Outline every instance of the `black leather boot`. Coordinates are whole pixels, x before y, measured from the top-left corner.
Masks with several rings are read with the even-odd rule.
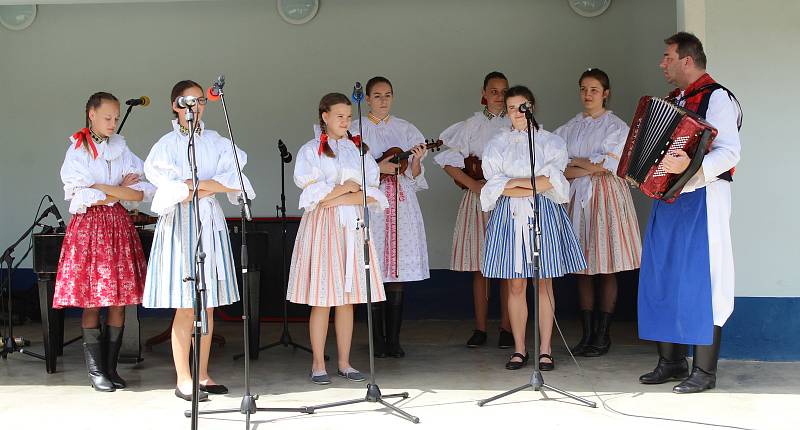
[[[679,394],[696,393],[715,388],[716,382],[716,374],[719,355],[721,336],[721,327],[714,326],[712,345],[695,345],[692,371],[688,378],[673,388],[673,392]]]
[[[403,291],[387,291],[386,312],[386,325],[387,351],[388,355],[397,358],[401,358],[405,356],[405,352],[400,345],[399,340],[400,330],[402,322],[403,304]]]
[[[384,319],[385,314],[384,309],[385,303],[372,303],[372,321],[373,335],[374,357],[381,358],[387,357],[387,351],[386,338],[384,330]]]
[[[659,384],[675,380],[680,380],[688,376],[688,365],[686,359],[687,349],[687,345],[662,342],[657,342],[659,357],[658,364],[654,370],[639,377],[640,383],[647,384]]]
[[[106,374],[113,384],[116,389],[121,389],[126,388],[127,385],[125,380],[118,375],[117,371],[117,367],[124,329],[124,327],[105,326],[107,343],[105,364],[106,362]]]
[[[104,353],[105,341],[103,334],[100,328],[91,329],[83,328],[83,350],[89,378],[91,385],[96,391],[109,392],[115,391],[115,387],[111,381],[107,376],[104,369],[105,365],[104,359],[105,355]]]
[[[594,332],[593,321],[593,314],[591,310],[581,310],[581,316],[582,328],[583,332],[579,343],[570,349],[571,353],[575,356],[583,356]]]
[[[610,333],[611,313],[600,312],[595,332],[584,352],[584,356],[589,357],[598,357],[605,354],[609,351],[611,344]]]

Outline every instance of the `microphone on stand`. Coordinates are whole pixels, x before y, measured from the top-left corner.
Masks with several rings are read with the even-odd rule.
[[[225,84],[225,80],[224,75],[219,75],[217,79],[213,81],[212,86],[208,88],[207,92],[207,96],[210,101],[218,101],[222,93],[222,89]]]
[[[352,100],[355,102],[359,102],[364,99],[363,98],[363,90],[362,86],[360,82],[356,82],[353,89],[352,96]]]
[[[178,108],[184,108],[193,107],[197,104],[198,98],[194,96],[180,96],[175,98],[175,103]]]
[[[58,232],[63,232],[67,229],[64,221],[55,203],[51,197],[47,195],[48,200],[50,201],[50,206],[44,211],[47,213],[51,213],[56,217],[59,227],[55,230]]]
[[[280,153],[281,158],[283,163],[290,163],[292,159],[292,155],[288,151],[285,145],[280,138],[278,141],[278,146]]]
[[[126,100],[125,104],[129,106],[141,106],[145,107],[149,105],[150,101],[149,97],[145,96],[140,96],[142,97]]]

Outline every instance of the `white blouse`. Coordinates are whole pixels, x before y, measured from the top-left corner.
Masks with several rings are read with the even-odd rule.
[[[173,211],[175,207],[189,196],[189,187],[184,181],[193,177],[188,159],[188,136],[181,133],[178,121],[172,120],[173,130],[159,139],[153,147],[145,162],[144,168],[147,179],[156,186],[157,190],[153,198],[152,210],[158,214],[163,215]],[[195,135],[195,148],[199,180],[214,180],[225,187],[238,190],[240,186],[237,170],[230,141],[212,130],[205,130],[201,121],[201,132]],[[253,199],[256,195],[248,178],[243,174],[242,176],[248,198]],[[247,154],[237,147],[237,155],[242,168],[247,164]],[[229,201],[233,204],[238,204],[239,191],[227,193]]]
[[[628,125],[609,110],[602,115],[596,118],[580,113],[553,132],[566,141],[569,158],[585,158],[595,164],[602,163],[602,167],[610,171],[615,175],[629,130]],[[583,207],[588,206],[594,192],[590,175],[572,179],[572,184],[570,198]],[[573,211],[576,216],[581,211]]]
[[[472,155],[481,158],[488,142],[499,130],[511,127],[510,119],[505,115],[501,116],[492,116],[491,120],[484,112],[475,112],[473,116],[464,121],[452,125],[442,132],[439,137],[448,148],[434,157],[434,161],[442,167],[451,166],[458,168],[465,168],[464,159]]]
[[[405,152],[417,145],[425,143],[425,139],[421,132],[412,124],[405,120],[392,116],[375,124],[365,115],[362,122],[363,141],[367,143],[370,155],[377,160],[388,148],[399,147]],[[410,165],[403,174],[413,181],[414,191],[428,189],[428,185],[424,175],[424,165],[420,165],[422,169],[418,177],[413,177],[410,166],[415,156],[411,155],[408,160]],[[358,135],[358,125],[354,120],[351,132]]]
[[[320,201],[330,193],[336,185],[340,185],[349,180],[357,183],[363,186],[361,172],[361,158],[359,150],[352,141],[345,137],[339,140],[329,138],[328,144],[336,156],[331,157],[319,152],[320,144],[318,136],[302,146],[298,152],[294,173],[294,182],[302,190],[299,200],[299,208],[310,211],[314,210]],[[367,196],[375,199],[377,207],[373,209],[384,209],[388,207],[388,201],[384,195],[379,189],[379,168],[373,157],[365,157],[365,164],[367,184],[366,190]]]
[[[115,134],[101,143],[95,143],[98,153],[97,159],[81,144],[73,137],[69,138],[70,142],[60,174],[64,185],[65,200],[70,200],[69,212],[73,214],[85,213],[87,209],[95,203],[106,199],[107,195],[98,189],[90,188],[95,184],[119,186],[126,175],[132,173],[140,176],[140,182],[128,187],[135,190],[144,192],[144,201],[151,200],[155,191],[155,187],[144,180],[143,163],[127,146],[125,140],[122,136]],[[139,202],[129,201],[123,201],[122,204],[129,209],[137,208]],[[115,204],[110,202],[108,206]]]
[[[482,189],[480,198],[483,211],[488,212],[494,208],[498,199],[502,194],[508,181],[515,178],[530,178],[531,174],[527,131],[516,131],[508,127],[497,134],[490,140],[483,154],[482,168],[487,181]],[[540,194],[559,204],[568,202],[569,185],[563,173],[568,161],[565,141],[558,136],[542,129],[534,132],[535,164],[535,176],[545,176],[549,178],[552,188]]]

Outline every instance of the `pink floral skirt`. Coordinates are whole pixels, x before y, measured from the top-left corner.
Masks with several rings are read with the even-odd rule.
[[[112,206],[92,206],[83,214],[74,214],[68,226],[61,251],[56,280],[53,308],[73,307],[88,308],[137,304],[141,302],[146,273],[146,262],[139,237],[125,209],[119,203]]]

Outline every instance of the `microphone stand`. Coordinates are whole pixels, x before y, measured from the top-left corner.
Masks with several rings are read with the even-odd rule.
[[[288,267],[287,262],[288,247],[289,245],[287,237],[287,222],[285,200],[285,165],[291,162],[291,155],[287,152],[285,157],[282,151],[281,156],[281,186],[280,205],[276,207],[281,220],[282,233],[281,237],[282,243],[282,275],[283,297],[286,297],[288,287],[287,276]],[[258,358],[258,352],[277,346],[281,345],[285,347],[291,346],[295,349],[300,349],[312,353],[311,348],[295,343],[289,331],[288,320],[288,300],[283,300],[283,326],[282,333],[279,340],[264,346],[259,347],[254,355],[253,360]],[[234,355],[234,360],[243,357],[246,353]],[[329,358],[329,355],[323,355],[326,362]]]
[[[51,209],[49,208],[44,211],[20,237],[10,246],[5,250],[0,258],[0,264],[5,263],[6,267],[6,280],[5,285],[0,286],[0,299],[5,291],[6,301],[7,299],[6,307],[7,315],[7,319],[5,327],[5,336],[0,331],[0,355],[3,360],[7,360],[7,356],[15,352],[19,352],[45,361],[45,356],[26,350],[25,346],[29,345],[29,342],[23,338],[15,338],[13,332],[12,303],[11,295],[12,289],[12,273],[15,268],[13,266],[14,258],[13,254],[16,246],[24,240],[36,227],[41,225],[39,222],[50,214]]]
[[[127,108],[126,112],[116,132],[116,134],[120,134],[121,131],[127,119],[133,108],[133,105],[129,105]]]
[[[246,416],[246,429],[250,428],[250,416],[258,411],[289,412],[300,412],[311,413],[305,408],[257,408],[256,401],[259,395],[253,395],[250,390],[249,315],[250,286],[248,276],[248,259],[246,225],[252,218],[250,207],[251,202],[247,195],[241,168],[225,102],[224,93],[221,85],[217,88],[221,102],[229,135],[241,191],[238,197],[238,201],[240,208],[241,230],[241,268],[243,291],[243,309],[242,314],[245,358],[244,366],[245,391],[242,397],[239,409],[226,409],[198,411],[195,407],[198,392],[194,391],[192,410],[183,412],[185,416],[193,419],[193,430],[196,428],[194,424],[199,414],[205,415],[238,412]],[[195,363],[199,363],[199,354],[195,353]],[[199,345],[199,340],[196,340],[195,345]],[[194,371],[199,367],[195,364]],[[199,212],[197,216],[199,226]],[[199,351],[199,348],[195,347],[195,351]],[[190,128],[193,134],[194,129]],[[197,377],[194,382],[196,385]]]
[[[538,367],[538,358],[540,353],[539,336],[539,297],[541,230],[535,178],[535,160],[533,124],[535,124],[531,107],[524,111],[526,118],[530,167],[531,171],[532,201],[534,215],[533,222],[529,222],[528,227],[534,234],[534,240],[528,242],[532,256],[533,274],[532,278],[534,293],[533,307],[534,355],[537,359],[529,383],[476,403],[481,407],[490,402],[529,388],[542,392],[543,396],[548,397],[543,393],[545,389],[553,391],[596,409],[596,403],[549,385],[545,383],[541,372]]]
[[[201,342],[201,335],[208,335],[208,324],[206,310],[207,291],[204,269],[206,256],[203,250],[202,235],[202,228],[199,207],[199,193],[197,187],[199,183],[197,168],[195,145],[195,114],[190,105],[186,110],[185,117],[189,126],[188,155],[192,176],[192,195],[191,204],[196,223],[195,231],[189,234],[196,234],[197,242],[195,250],[195,263],[192,267],[192,273],[185,277],[182,281],[193,283],[194,291],[193,309],[194,313],[192,375],[192,396],[190,418],[191,416],[191,429],[196,430],[198,426],[199,397],[200,393],[199,382],[199,374]]]
[[[370,238],[370,218],[366,191],[367,187],[365,162],[366,148],[363,142],[359,147],[361,158],[362,193],[363,222],[358,219],[359,227],[363,232],[364,239],[363,254],[366,282],[369,356],[370,374],[370,381],[367,385],[366,397],[356,399],[311,406],[307,408],[309,413],[313,413],[318,409],[322,409],[366,402],[379,403],[415,424],[420,422],[419,418],[408,413],[383,399],[399,397],[406,400],[409,396],[408,392],[386,395],[382,394],[376,382],[375,373],[372,310],[371,279],[370,275],[371,269],[369,248]],[[353,98],[357,104],[359,125],[359,135],[363,136],[362,131],[362,123],[361,102],[364,94],[354,91]]]

